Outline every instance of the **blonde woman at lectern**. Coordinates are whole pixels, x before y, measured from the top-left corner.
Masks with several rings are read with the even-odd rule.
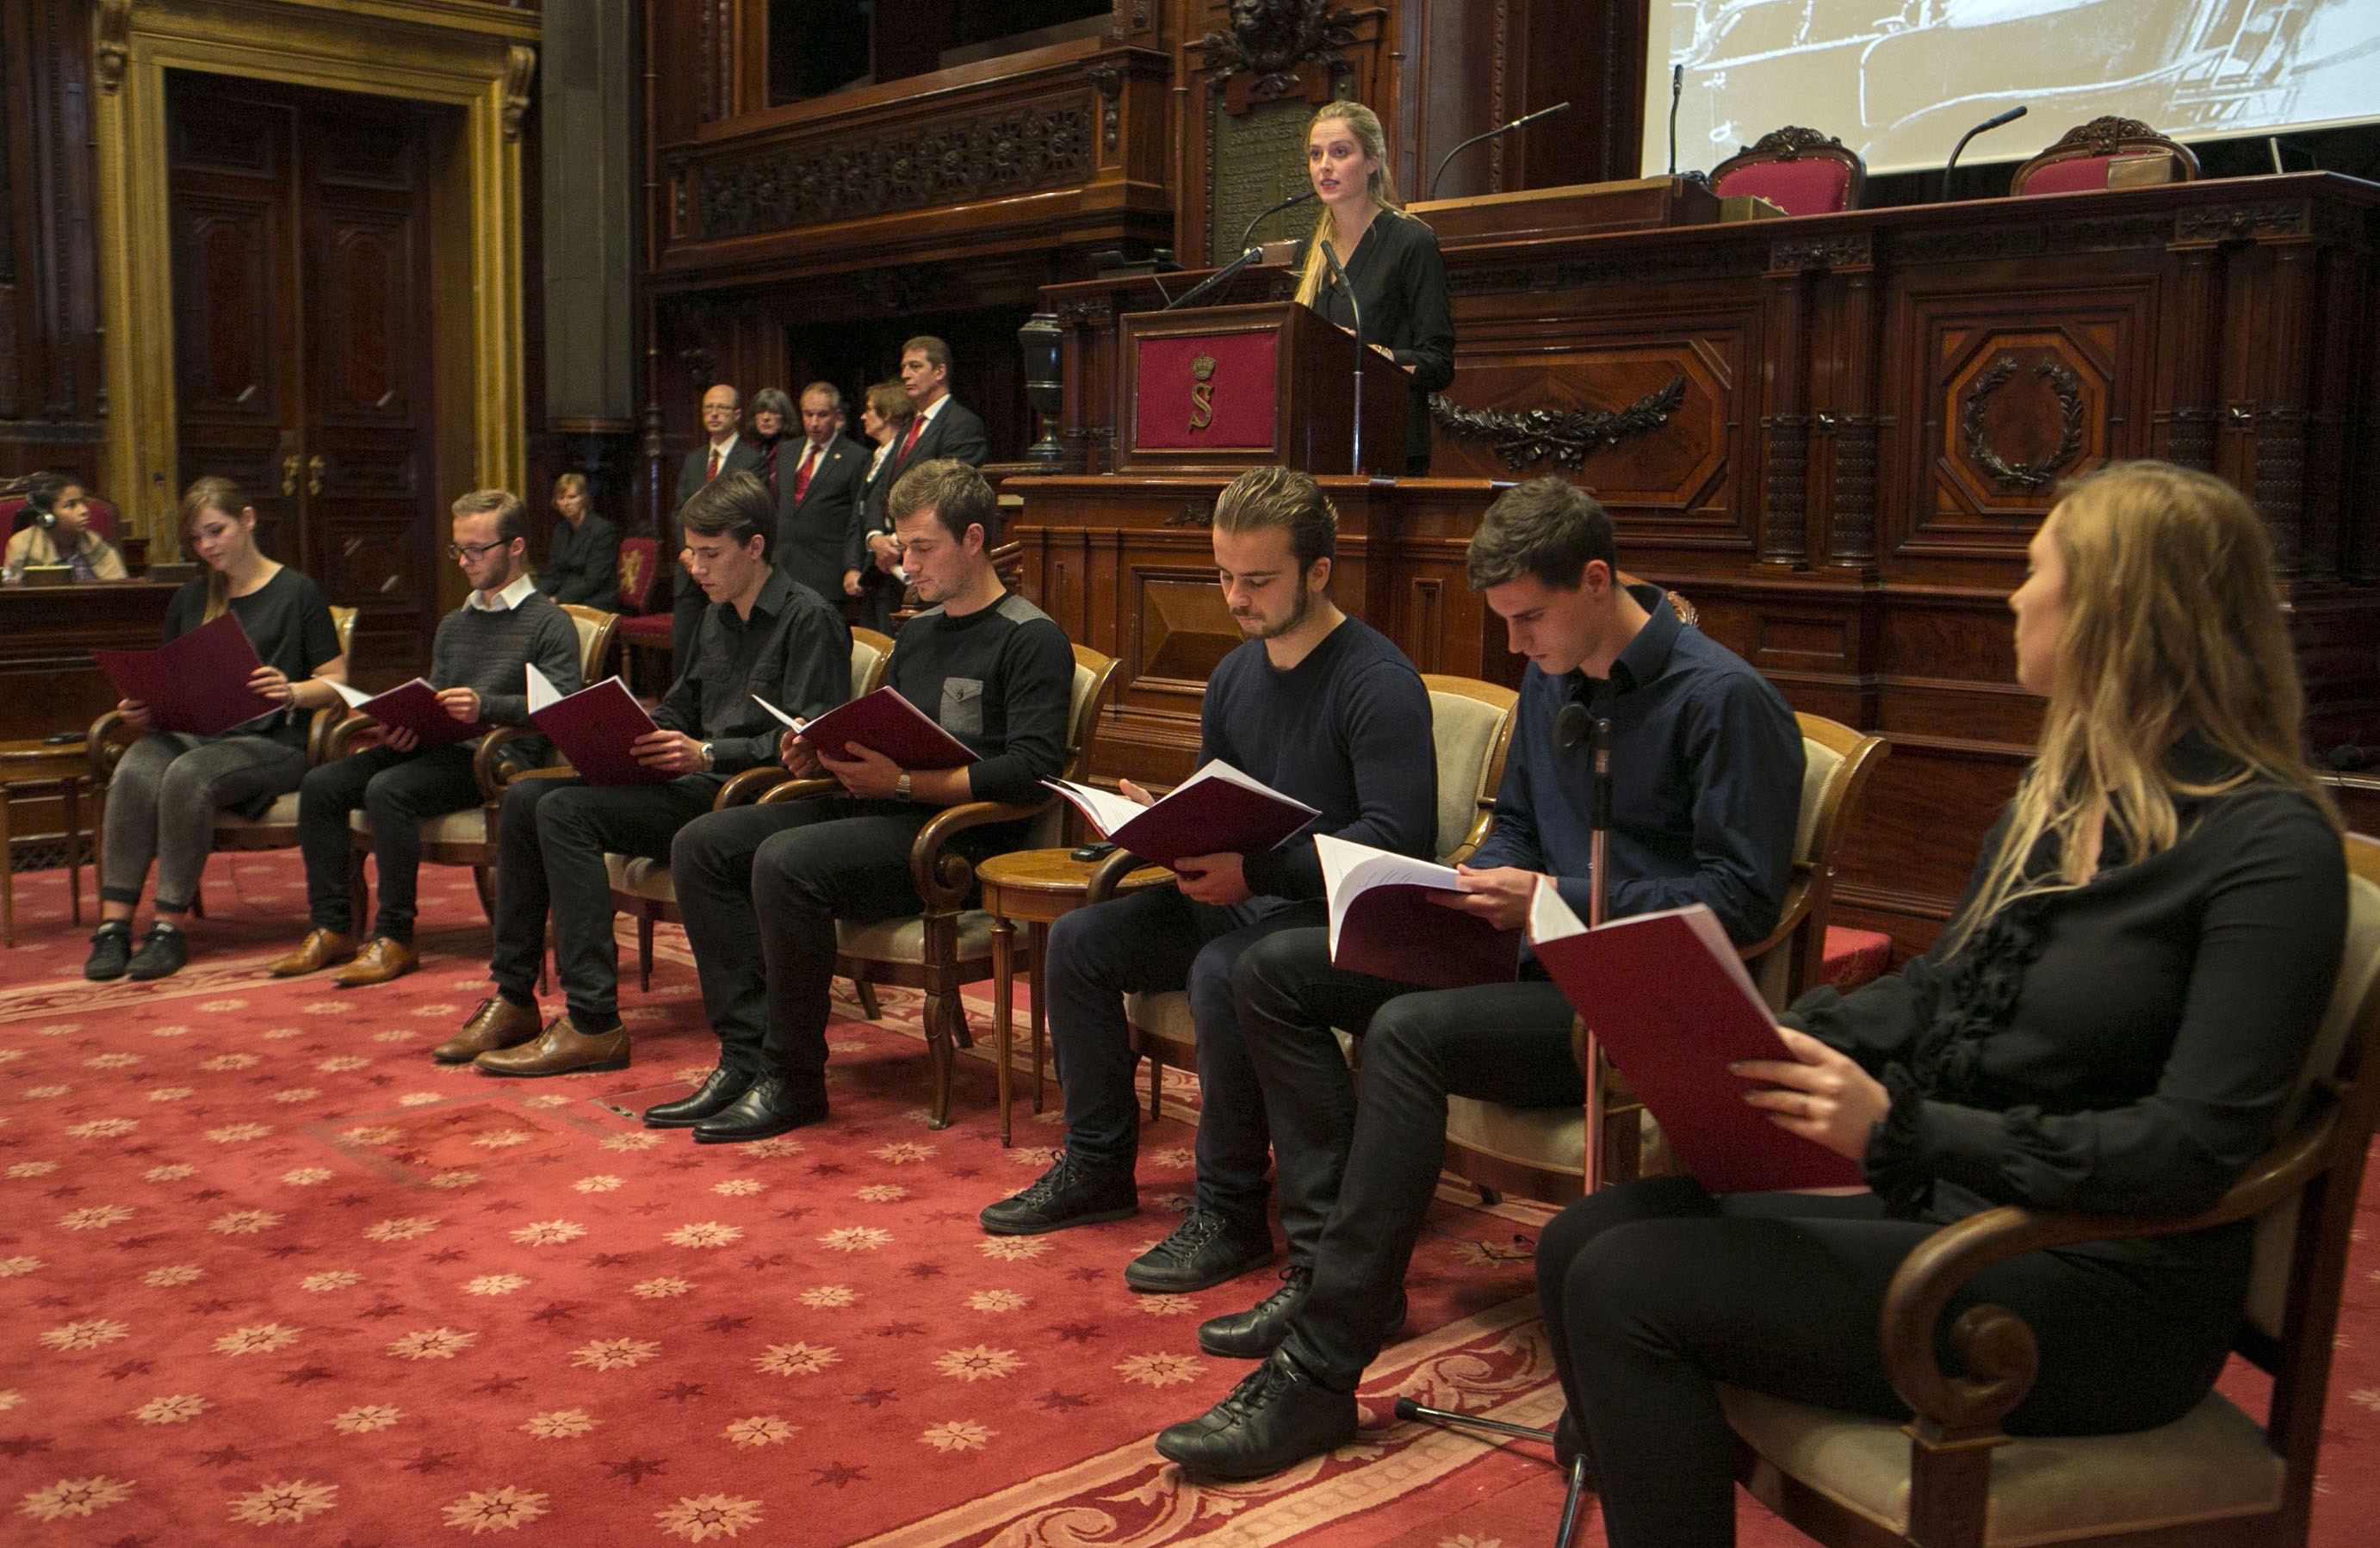
[[[1318,110],[1309,127],[1306,151],[1308,177],[1322,208],[1294,298],[1342,327],[1353,328],[1360,309],[1362,339],[1410,371],[1406,473],[1427,474],[1430,458],[1428,396],[1451,383],[1453,343],[1445,265],[1432,231],[1400,209],[1380,122],[1371,109],[1353,102],[1332,102]],[[1354,306],[1330,272],[1321,249],[1328,241],[1354,293]]]

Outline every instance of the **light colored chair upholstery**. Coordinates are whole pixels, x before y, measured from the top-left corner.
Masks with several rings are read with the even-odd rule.
[[[2222,1548],[2305,1543],[2349,1238],[2380,1095],[2380,841],[2350,835],[2350,919],[2343,963],[2283,1139],[2207,1214],[2190,1220],[2127,1220],[2000,1207],[1943,1228],[1910,1254],[1888,1289],[1880,1325],[1892,1382],[1916,1417],[1905,1423],[1852,1415],[1723,1387],[1722,1408],[1745,1447],[1741,1475],[1750,1491],[1802,1531],[1830,1544],[1925,1543],[1925,1548],[2027,1548],[2050,1542]],[[2153,1431],[2105,1437],[2008,1439],[1998,1425],[2032,1385],[2034,1346],[2029,1331],[2003,1310],[1979,1307],[1962,1316],[1949,1341],[1971,1373],[1954,1383],[1936,1365],[1937,1323],[1951,1294],[1974,1271],[2022,1252],[2117,1236],[2176,1234],[2251,1216],[2256,1221],[2255,1265],[2239,1350],[2275,1377],[2264,1423],[2213,1393],[2180,1421]]]

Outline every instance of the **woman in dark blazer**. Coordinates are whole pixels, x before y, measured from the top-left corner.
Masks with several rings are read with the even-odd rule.
[[[558,603],[586,605],[614,611],[618,609],[617,575],[619,539],[615,525],[593,511],[588,479],[574,471],[558,477],[552,492],[552,505],[560,520],[552,532],[547,563],[537,577],[537,588]]]

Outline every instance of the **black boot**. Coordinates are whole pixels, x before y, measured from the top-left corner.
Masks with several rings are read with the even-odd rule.
[[[1269,1226],[1260,1213],[1253,1220],[1236,1221],[1220,1213],[1193,1206],[1167,1239],[1126,1264],[1123,1276],[1128,1286],[1135,1290],[1153,1293],[1194,1293],[1212,1288],[1270,1261],[1273,1250]]]
[[[1166,1428],[1154,1441],[1159,1454],[1200,1476],[1227,1481],[1263,1478],[1354,1440],[1358,1425],[1354,1394],[1332,1391],[1311,1379],[1284,1351],[1276,1350],[1205,1416]]]
[[[722,1064],[714,1069],[692,1093],[682,1098],[656,1105],[643,1111],[642,1121],[647,1127],[661,1128],[692,1127],[715,1117],[745,1094],[758,1077]]]
[[[104,921],[91,937],[91,950],[82,970],[86,979],[94,982],[114,980],[126,974],[130,954],[130,928],[128,921]]]
[[[978,1217],[982,1229],[992,1235],[1028,1235],[1128,1217],[1136,1212],[1136,1185],[1130,1171],[1095,1172],[1062,1151],[1041,1177],[1018,1193],[981,1209]]]
[[[128,978],[135,981],[155,980],[178,972],[188,961],[188,949],[184,933],[177,927],[161,920],[153,923],[144,937],[141,946],[130,958],[126,972]]]

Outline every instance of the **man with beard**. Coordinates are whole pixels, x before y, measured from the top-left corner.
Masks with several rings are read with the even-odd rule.
[[[1224,596],[1246,639],[1211,674],[1203,701],[1200,761],[1220,760],[1320,811],[1306,829],[1268,853],[1207,854],[1176,863],[1177,882],[1067,913],[1051,927],[1047,949],[1049,1013],[1068,1127],[1065,1151],[1034,1185],[980,1212],[990,1234],[1034,1234],[1135,1214],[1137,1114],[1123,998],[1129,993],[1189,989],[1203,1104],[1196,1142],[1196,1199],[1170,1237],[1125,1266],[1125,1282],[1144,1292],[1204,1290],[1270,1260],[1265,1174],[1269,1145],[1261,1092],[1233,1004],[1232,970],[1243,950],[1275,931],[1325,923],[1325,892],[1314,832],[1400,853],[1426,855],[1435,834],[1436,794],[1429,699],[1413,665],[1387,637],[1339,611],[1329,596],[1336,513],[1311,477],[1270,466],[1237,478],[1217,501],[1211,540]],[[1126,780],[1123,792],[1146,804],[1150,798]]]

